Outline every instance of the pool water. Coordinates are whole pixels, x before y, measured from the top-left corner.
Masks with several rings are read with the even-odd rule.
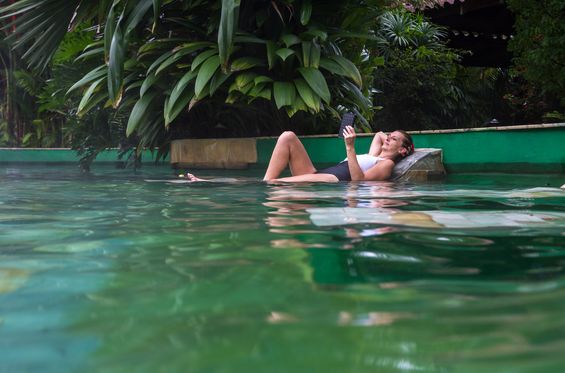
[[[506,372],[558,372],[565,366],[565,193],[558,187],[564,183],[564,175],[458,175],[441,182],[418,184],[362,183],[276,185],[259,182],[260,171],[243,172],[243,178],[231,179],[237,172],[207,171],[215,182],[179,184],[174,171],[166,167],[145,167],[137,172],[96,166],[86,175],[73,166],[0,166],[0,372],[172,372]]]

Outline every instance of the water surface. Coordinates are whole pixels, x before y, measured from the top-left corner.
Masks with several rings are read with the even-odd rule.
[[[128,371],[253,372],[391,371],[446,372],[508,371],[517,372],[557,372],[565,365],[565,192],[559,189],[564,176],[516,175],[455,175],[443,182],[424,184],[363,183],[272,185],[259,182],[260,171],[252,171],[233,181],[234,172],[208,171],[217,181],[208,183],[176,183],[175,173],[166,167],[146,167],[138,172],[95,166],[90,174],[82,174],[76,167],[0,166],[0,372]],[[456,221],[467,222],[468,227],[454,226]]]

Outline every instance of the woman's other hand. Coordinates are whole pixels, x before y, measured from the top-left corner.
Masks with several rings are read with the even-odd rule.
[[[343,132],[344,137],[344,141],[347,147],[349,147],[354,146],[356,135],[354,128],[351,126],[346,126]]]

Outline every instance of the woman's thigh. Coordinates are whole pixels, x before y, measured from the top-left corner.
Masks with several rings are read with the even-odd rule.
[[[316,170],[304,146],[300,140],[292,133],[289,140],[290,146],[289,163],[289,167],[292,175],[295,176],[307,174],[314,174]]]

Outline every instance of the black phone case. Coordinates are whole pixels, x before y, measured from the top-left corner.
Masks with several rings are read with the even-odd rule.
[[[344,137],[343,132],[346,126],[353,126],[355,115],[354,113],[348,112],[343,115],[341,123],[338,134],[339,137],[342,138]]]

